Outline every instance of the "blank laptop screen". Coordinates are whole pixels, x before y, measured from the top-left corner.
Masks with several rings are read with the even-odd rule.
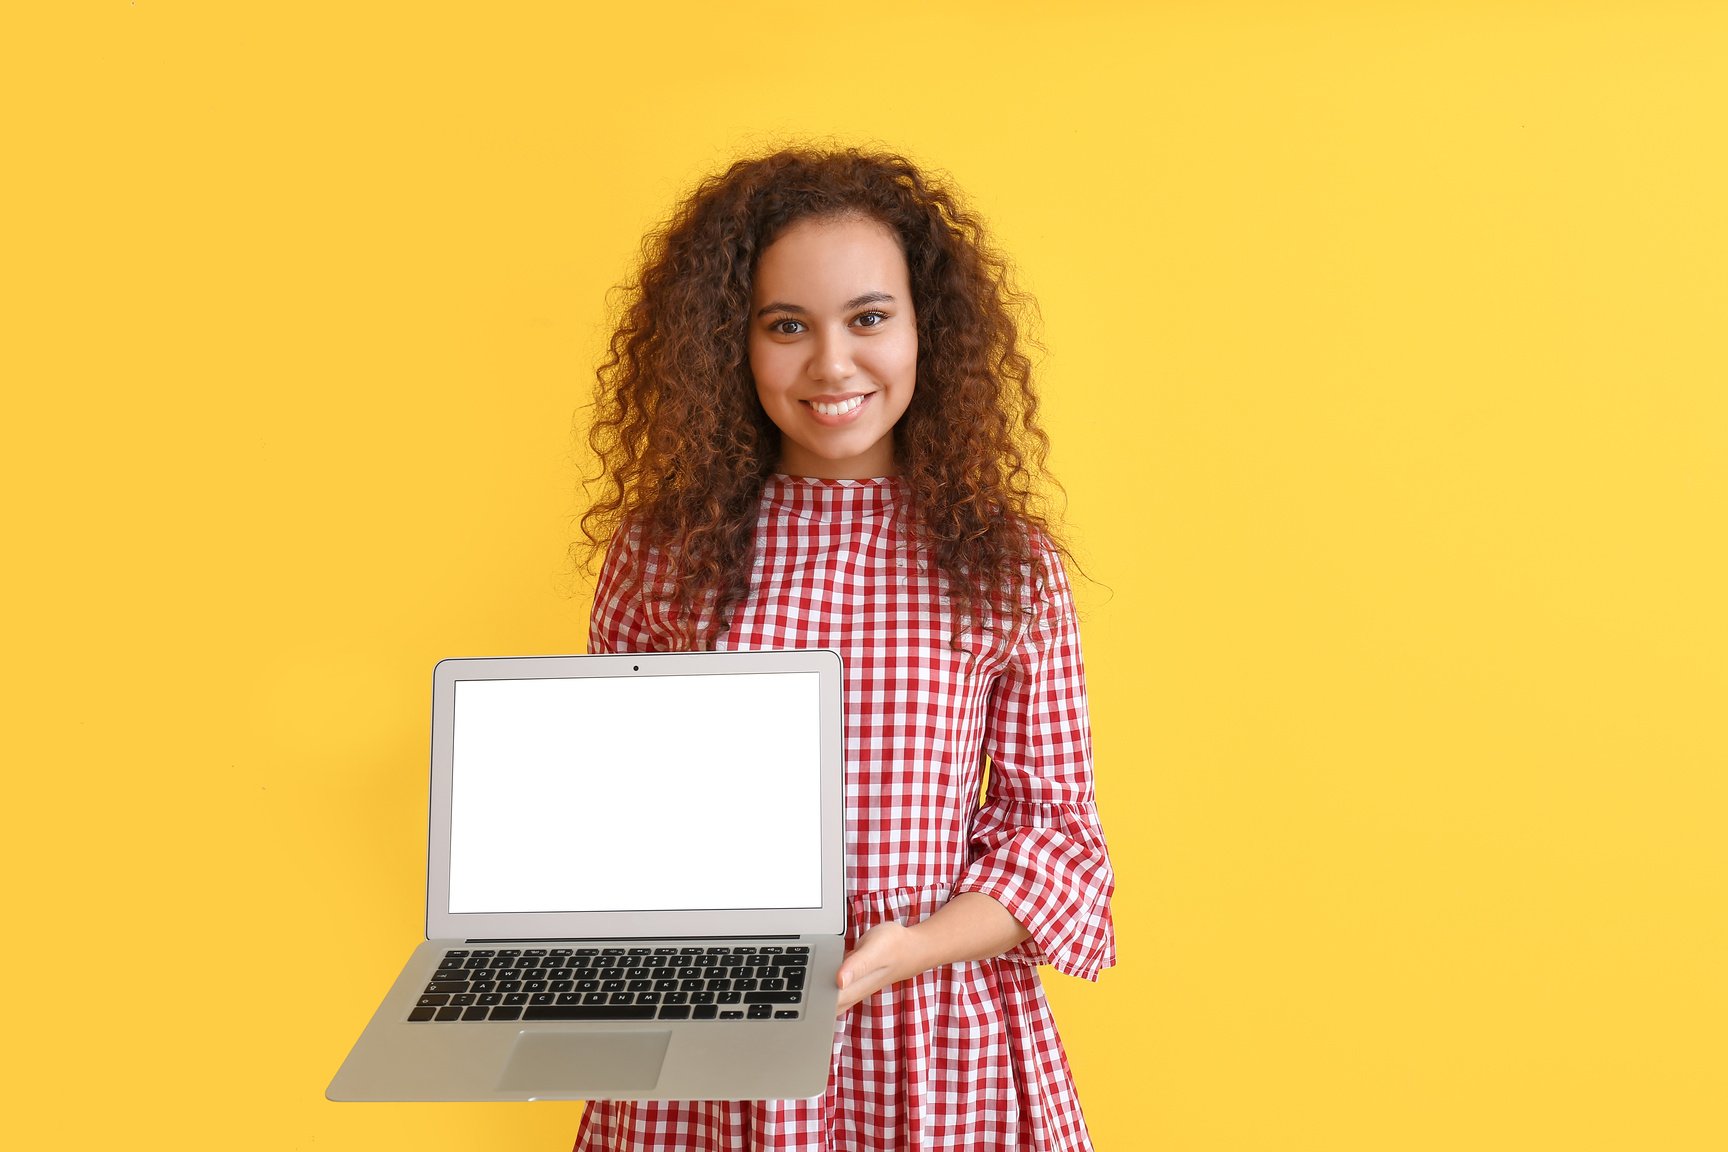
[[[820,903],[819,675],[799,673],[459,680],[455,684],[449,913],[555,912],[817,907]]]

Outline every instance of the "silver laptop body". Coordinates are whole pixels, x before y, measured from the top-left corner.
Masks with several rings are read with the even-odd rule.
[[[842,678],[838,654],[824,650],[450,659],[435,667],[426,935],[327,1089],[331,1100],[733,1099],[806,1098],[823,1093],[829,1072],[845,921]],[[735,960],[754,961],[747,977],[712,976]]]

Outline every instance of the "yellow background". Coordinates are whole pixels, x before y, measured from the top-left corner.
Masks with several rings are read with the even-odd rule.
[[[1120,965],[1095,986],[1048,980],[1099,1147],[1182,1151],[1728,1148],[1726,554],[1728,9],[1717,3],[1281,3],[825,5],[311,3],[137,4],[9,5],[0,20],[6,649],[3,672],[10,1139],[17,1147],[564,1149],[577,1105],[330,1105],[321,1092],[420,930],[428,684],[437,657],[580,650],[586,589],[566,568],[580,459],[572,433],[606,329],[607,289],[629,273],[641,235],[693,180],[742,151],[813,134],[889,145],[954,174],[1042,302],[1046,408],[1079,555],[1101,800],[1119,874]],[[59,979],[84,973],[109,983],[75,994]],[[190,954],[152,968],[166,939]]]

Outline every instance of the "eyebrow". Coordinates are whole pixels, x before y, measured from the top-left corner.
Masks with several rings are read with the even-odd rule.
[[[870,304],[887,303],[894,303],[896,298],[889,293],[874,291],[849,299],[842,307],[842,311],[850,311]],[[780,312],[802,315],[808,314],[808,310],[797,304],[776,301],[766,305],[757,312],[758,317]]]

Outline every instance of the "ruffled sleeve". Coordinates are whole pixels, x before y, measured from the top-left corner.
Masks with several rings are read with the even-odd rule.
[[[1043,593],[1036,618],[1026,627],[988,701],[984,750],[990,761],[986,795],[971,832],[969,861],[953,891],[978,891],[996,898],[1030,931],[1030,938],[1008,954],[1011,959],[1034,964],[1048,963],[1064,973],[1091,980],[1116,961],[1110,908],[1113,874],[1094,800],[1090,738],[1083,665],[1071,593],[1059,558],[1046,551]]]

